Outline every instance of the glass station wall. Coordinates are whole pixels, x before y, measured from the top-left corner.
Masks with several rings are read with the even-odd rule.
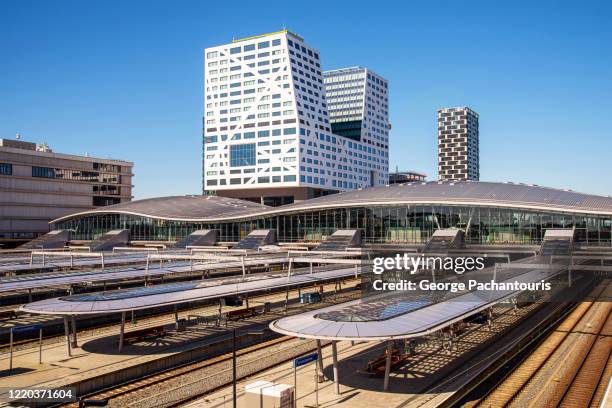
[[[131,240],[150,240],[171,241],[179,239],[198,229],[215,229],[219,230],[218,241],[237,242],[254,229],[275,229],[279,242],[297,242],[318,241],[339,229],[362,229],[365,243],[425,243],[437,228],[460,228],[466,231],[466,242],[476,244],[536,244],[540,242],[547,228],[576,228],[577,240],[581,243],[611,245],[612,217],[551,212],[538,212],[523,210],[488,207],[478,207],[415,205],[339,208],[270,216],[219,223],[206,223],[164,220],[123,214],[98,214],[64,221],[57,224],[55,229],[66,229],[72,231],[72,239],[92,240],[112,229],[131,229]]]

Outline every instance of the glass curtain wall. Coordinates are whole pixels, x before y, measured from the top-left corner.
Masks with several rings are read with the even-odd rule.
[[[437,228],[459,228],[465,230],[466,242],[477,244],[535,244],[540,243],[547,228],[575,228],[578,242],[590,244],[612,245],[611,240],[612,217],[563,213],[549,213],[491,207],[474,207],[427,205],[397,205],[399,206],[338,208],[269,216],[259,218],[213,223],[166,220],[122,214],[96,214],[64,221],[57,224],[55,228],[71,230],[73,239],[94,239],[111,229],[131,229],[131,240],[148,240],[173,241],[184,237],[198,229],[218,229],[218,241],[239,241],[255,229],[275,229],[279,242],[299,242],[320,241],[339,229],[361,229],[365,243],[422,243],[427,241]]]

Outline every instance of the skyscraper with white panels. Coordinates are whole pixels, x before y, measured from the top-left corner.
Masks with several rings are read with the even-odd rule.
[[[370,144],[355,138],[333,134],[329,118],[319,53],[304,42],[302,38],[284,29],[278,32],[236,40],[229,44],[205,49],[203,179],[204,193],[247,199],[273,205],[277,205],[330,193],[386,183],[388,171],[388,144],[373,138]]]
[[[468,107],[456,107],[438,109],[438,180],[466,180],[479,181],[479,114]]]
[[[368,69],[361,67],[351,67],[324,72],[324,82],[332,132],[377,148],[388,153],[389,130],[390,126],[388,112],[388,83],[385,79]],[[371,185],[384,184],[388,181],[387,167],[384,162],[382,165],[372,170]]]

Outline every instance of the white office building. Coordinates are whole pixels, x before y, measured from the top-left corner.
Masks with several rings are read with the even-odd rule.
[[[359,67],[351,67],[324,72],[324,82],[332,132],[337,135],[344,136],[375,148],[379,151],[388,152],[390,126],[388,112],[388,82],[383,78],[367,68]],[[387,184],[388,178],[388,164],[386,159],[375,164],[370,181],[371,185]]]
[[[203,179],[204,193],[252,200],[272,205],[278,205],[331,193],[384,184],[388,176],[388,121],[386,97],[387,91],[386,81],[364,91],[364,106],[361,117],[366,127],[362,128],[359,137],[334,135],[329,115],[319,52],[305,43],[304,39],[286,30],[237,40],[229,44],[205,49]],[[384,96],[384,117],[378,110],[370,109],[373,115],[369,115],[365,104],[377,106],[378,99],[373,103],[367,101],[375,92]],[[380,125],[367,121],[377,119],[378,114]],[[378,131],[383,125],[385,132]]]

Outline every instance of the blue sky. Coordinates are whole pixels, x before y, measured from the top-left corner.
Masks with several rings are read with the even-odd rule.
[[[237,38],[287,28],[299,34],[320,51],[324,70],[363,64],[390,80],[391,169],[418,170],[436,178],[436,108],[468,105],[480,114],[481,180],[517,181],[607,195],[612,194],[612,23],[612,6],[608,2],[528,1],[343,2],[339,1],[278,2],[136,1],[5,1],[0,1],[0,137],[11,138],[19,131],[27,141],[47,142],[55,151],[132,160],[135,164],[135,198],[201,192],[201,138],[203,49]]]

